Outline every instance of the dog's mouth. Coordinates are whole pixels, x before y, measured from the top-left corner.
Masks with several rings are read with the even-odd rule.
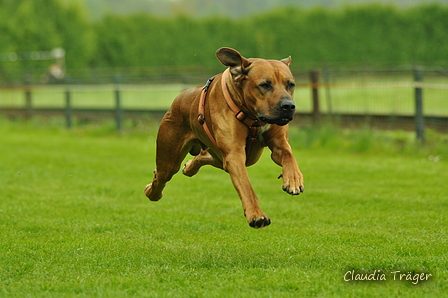
[[[295,105],[293,101],[289,98],[285,98],[280,100],[278,104],[268,110],[268,112],[261,110],[258,111],[258,120],[264,123],[273,124],[280,125],[278,126],[283,126],[289,123],[293,118],[295,111]]]
[[[279,118],[272,118],[264,116],[260,116],[259,118],[258,116],[258,120],[264,123],[273,124],[280,125],[278,126],[283,126],[289,123],[293,118],[292,116],[281,117]]]

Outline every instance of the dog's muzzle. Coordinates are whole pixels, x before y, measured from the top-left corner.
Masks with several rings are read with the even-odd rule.
[[[261,113],[258,117],[259,121],[270,124],[275,124],[281,126],[288,124],[293,118],[295,111],[295,103],[290,99],[282,99],[276,107],[272,108],[270,112],[271,116],[261,115]]]

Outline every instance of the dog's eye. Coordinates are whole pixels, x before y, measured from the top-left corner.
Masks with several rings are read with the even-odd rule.
[[[257,86],[265,91],[268,91],[272,89],[272,86],[270,82],[265,82],[260,84]]]
[[[296,85],[295,84],[294,82],[288,82],[287,87],[289,89],[294,89]]]

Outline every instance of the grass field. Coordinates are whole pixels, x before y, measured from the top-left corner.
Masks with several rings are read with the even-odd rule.
[[[156,203],[147,201],[142,189],[151,180],[154,163],[156,123],[120,134],[113,133],[113,124],[80,127],[73,131],[66,131],[52,124],[10,122],[0,119],[0,297],[341,297],[443,297],[448,291],[448,203],[447,186],[448,144],[444,136],[431,136],[427,149],[416,149],[407,133],[396,133],[336,131],[332,128],[291,130],[291,142],[305,178],[305,193],[295,198],[281,191],[281,181],[276,179],[281,170],[265,154],[259,163],[249,169],[251,180],[264,210],[273,221],[269,227],[259,230],[251,229],[245,221],[239,200],[227,174],[214,168],[203,168],[197,176],[190,178],[177,174],[167,186],[162,200]],[[376,270],[385,274],[386,281],[346,281],[352,274],[371,274]],[[431,274],[428,281],[399,281],[400,274]]]

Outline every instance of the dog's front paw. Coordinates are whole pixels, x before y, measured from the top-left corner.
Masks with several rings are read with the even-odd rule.
[[[259,218],[254,218],[250,221],[249,225],[254,228],[260,228],[267,227],[269,224],[270,226],[271,220],[267,217],[263,216]]]
[[[246,218],[248,222],[250,227],[256,228],[260,228],[267,227],[271,222],[270,218],[267,215],[263,214],[261,215],[246,216]]]
[[[283,178],[283,182],[282,189],[289,194],[294,195],[298,195],[304,192],[304,183],[303,176],[300,172],[295,174],[287,175],[281,174],[278,178],[284,177]]]

